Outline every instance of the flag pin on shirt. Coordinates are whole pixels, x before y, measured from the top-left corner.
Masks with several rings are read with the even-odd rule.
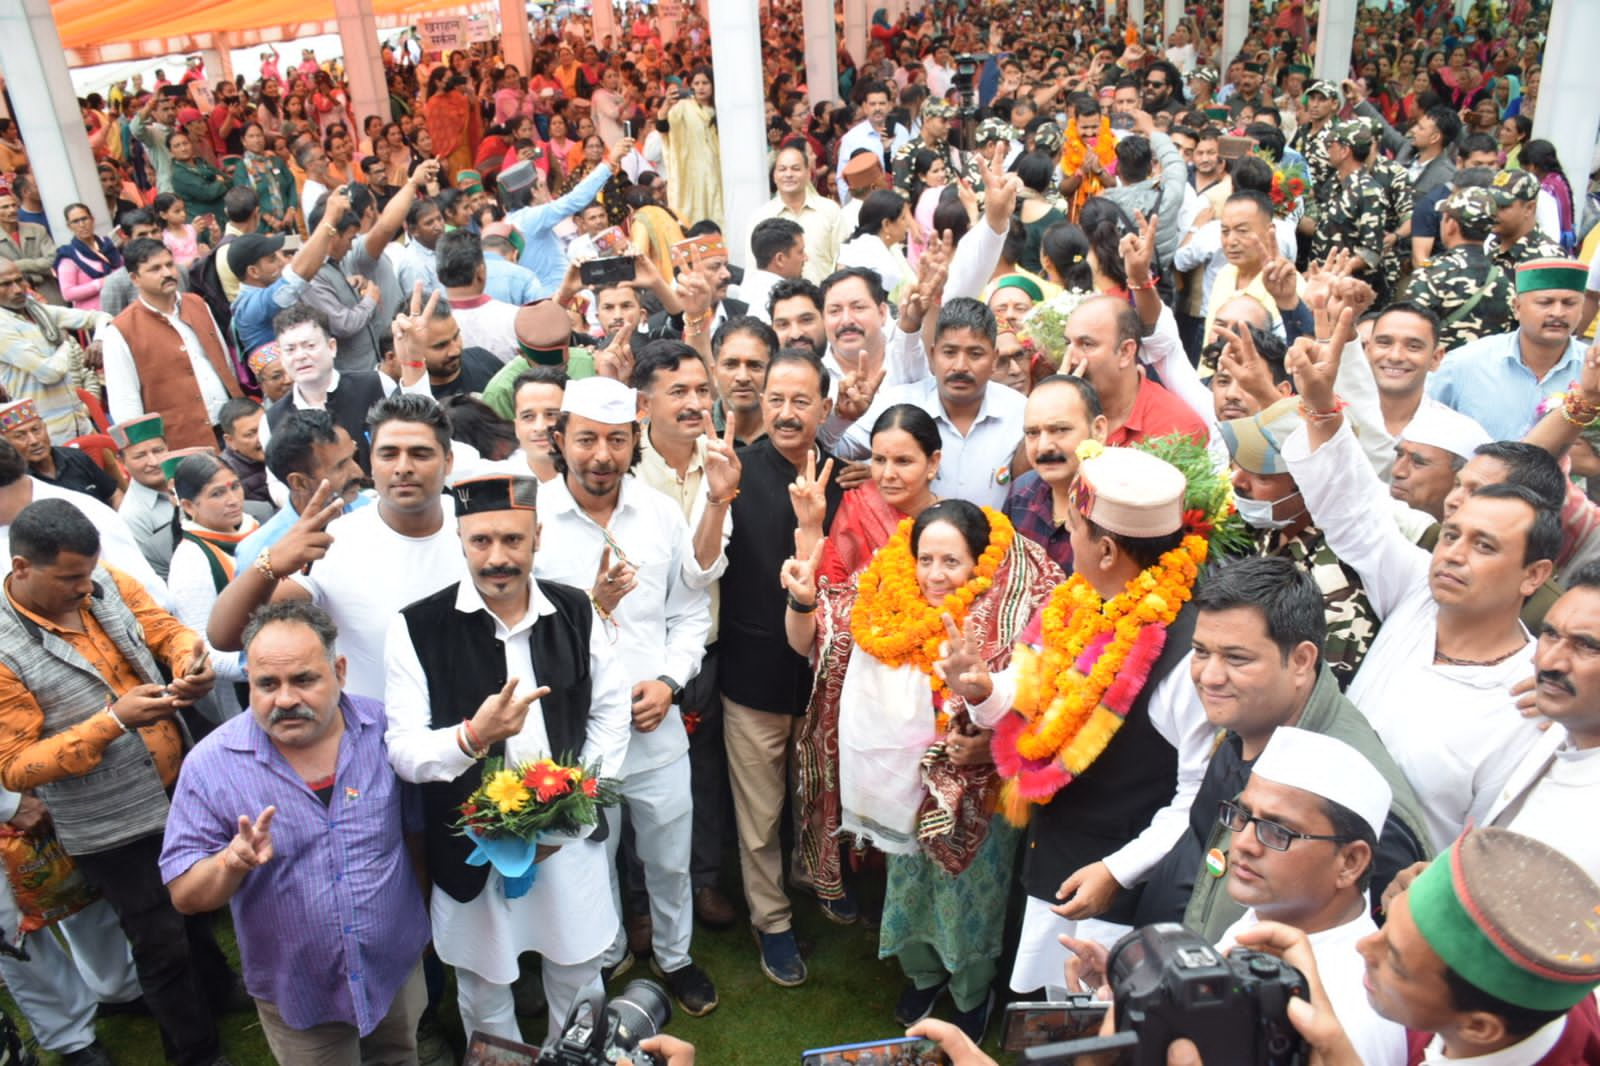
[[[1227,873],[1227,857],[1219,848],[1211,848],[1206,855],[1206,869],[1209,875],[1215,878],[1221,878]]]

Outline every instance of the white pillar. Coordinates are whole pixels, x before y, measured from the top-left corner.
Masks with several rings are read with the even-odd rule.
[[[1535,107],[1533,137],[1551,141],[1564,170],[1571,177],[1575,196],[1581,197],[1592,167],[1600,118],[1600,93],[1595,92],[1594,67],[1596,47],[1600,40],[1600,4],[1592,0],[1555,0],[1550,19],[1538,98]]]
[[[1355,31],[1358,0],[1323,0],[1318,20],[1317,47],[1314,68],[1314,76],[1337,85],[1350,76],[1351,58]]]
[[[1164,0],[1164,33],[1170,35],[1182,18],[1184,13],[1184,0]]]
[[[1145,0],[1126,0],[1126,15],[1127,21],[1142,29],[1145,16]]]
[[[501,47],[507,63],[515,67],[526,78],[538,73],[531,70],[533,51],[528,19],[524,0],[500,0],[499,7],[501,26]]]
[[[1455,14],[1460,17],[1465,18],[1472,6],[1474,0],[1455,0]]]
[[[613,49],[617,46],[619,39],[618,26],[614,7],[611,0],[594,0],[591,10],[591,25],[593,40],[597,48],[603,38],[609,35],[612,39]]]
[[[762,84],[762,57],[758,0],[717,0],[710,29],[722,173],[725,240],[732,262],[748,266],[749,233],[759,209],[770,197],[767,177],[764,99],[750,88]]]
[[[1217,61],[1219,73],[1225,74],[1228,66],[1239,53],[1248,34],[1250,13],[1248,0],[1223,0],[1223,29],[1221,54]]]
[[[96,230],[109,234],[112,225],[81,116],[49,0],[10,0],[0,5],[0,63],[43,204],[53,232],[65,231],[64,214],[67,205],[77,201],[88,205],[96,218]]]
[[[864,62],[867,49],[868,27],[867,5],[866,0],[844,0],[844,26],[846,47],[858,67]],[[761,84],[758,79],[754,84]]]
[[[390,110],[387,87],[371,0],[334,0],[334,8],[343,54],[343,63],[350,94],[351,107],[359,130],[359,123],[368,115],[378,115],[387,120]]]
[[[833,0],[803,0],[805,67],[808,102],[813,105],[824,100],[835,100],[838,95],[838,61]]]

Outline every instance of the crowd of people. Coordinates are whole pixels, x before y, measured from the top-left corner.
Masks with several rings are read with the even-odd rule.
[[[339,64],[264,54],[259,78],[119,83],[81,103],[114,232],[81,202],[48,219],[14,122],[0,123],[0,537],[10,546],[0,619],[0,931],[0,975],[40,1047],[75,1065],[117,1061],[94,1036],[97,1013],[147,1010],[178,1066],[221,1063],[220,1017],[252,1009],[278,1062],[454,1062],[438,1027],[448,967],[464,1033],[551,1040],[591,991],[647,964],[685,1016],[718,1008],[717,977],[695,960],[695,928],[752,930],[751,965],[782,988],[818,981],[793,930],[797,896],[835,923],[868,927],[905,976],[892,1019],[974,1066],[1001,1002],[1087,990],[1109,999],[1108,950],[1130,929],[1179,921],[1217,945],[1279,953],[1310,979],[1289,1018],[1325,1064],[1600,1062],[1600,848],[1585,821],[1600,787],[1600,354],[1588,344],[1600,299],[1592,166],[1531,137],[1548,6],[1536,0],[1362,6],[1347,78],[1314,79],[1316,5],[1267,4],[1237,55],[1221,55],[1218,4],[1194,5],[1177,27],[1105,25],[1094,8],[937,3],[872,21],[861,61],[840,46],[838,85],[806,86],[801,6],[774,0],[761,27],[771,187],[744,249],[728,248],[709,26],[690,9],[667,40],[645,10],[597,40],[581,15],[539,32],[530,72],[506,64],[492,42],[441,57],[410,36],[383,49],[390,113],[353,114]],[[622,796],[587,832],[539,842],[532,885],[484,864],[456,823],[491,758],[597,764]],[[693,1061],[692,1022],[646,1045],[673,1066]],[[229,910],[243,973],[231,970],[212,925]]]

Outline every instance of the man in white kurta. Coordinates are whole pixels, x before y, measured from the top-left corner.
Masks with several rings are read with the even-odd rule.
[[[535,866],[536,879],[525,894],[509,899],[502,875],[491,870],[477,896],[465,902],[436,887],[430,905],[435,948],[441,960],[456,968],[463,1029],[520,1041],[510,985],[518,977],[518,956],[525,951],[540,954],[552,1034],[559,1034],[580,994],[599,985],[602,954],[613,941],[619,926],[616,909],[608,904],[610,876],[605,845],[586,836],[562,845]],[[386,698],[390,760],[401,779],[420,783],[453,781],[474,766],[477,758],[462,747],[469,735],[461,724],[434,728],[432,705],[439,696],[430,687],[404,616],[394,618],[388,628]],[[630,711],[628,686],[611,642],[603,637],[595,618],[587,651],[591,699],[580,760],[586,766],[599,763],[602,776],[614,776],[628,754]],[[488,605],[479,585],[493,586],[493,577],[475,569],[454,590],[454,608],[462,617],[486,613],[492,621],[507,680],[514,680],[521,699],[540,687],[540,667],[533,660],[530,632],[540,620],[555,615],[557,608],[525,572],[526,610],[509,626]],[[512,766],[541,758],[566,759],[571,753],[551,751],[541,700],[533,700],[519,730],[505,739],[505,761]],[[464,543],[475,528],[462,521]]]
[[[1409,541],[1388,516],[1387,493],[1348,426],[1342,425],[1314,452],[1304,427],[1287,440],[1283,453],[1313,519],[1338,557],[1357,572],[1383,625],[1347,694],[1370,720],[1422,802],[1431,838],[1436,842],[1453,841],[1469,820],[1480,823],[1517,763],[1539,734],[1516,710],[1509,690],[1531,674],[1534,643],[1522,629],[1523,645],[1495,661],[1456,662],[1440,651],[1450,628],[1492,590],[1478,587],[1445,611],[1434,595],[1438,583],[1441,595],[1454,598],[1462,583],[1450,575],[1463,571],[1443,564],[1462,537],[1447,528],[1432,556]],[[1532,523],[1531,518],[1521,529],[1502,529],[1505,550],[1521,553]],[[1520,598],[1511,598],[1501,629],[1511,632],[1520,606]],[[1457,523],[1476,495],[1447,519],[1447,526]],[[1482,551],[1482,544],[1469,544],[1466,551]]]

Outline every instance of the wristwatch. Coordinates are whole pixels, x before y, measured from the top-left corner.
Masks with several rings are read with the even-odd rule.
[[[667,675],[662,674],[655,679],[669,687],[671,702],[675,704],[679,703],[683,690],[683,686]]]

